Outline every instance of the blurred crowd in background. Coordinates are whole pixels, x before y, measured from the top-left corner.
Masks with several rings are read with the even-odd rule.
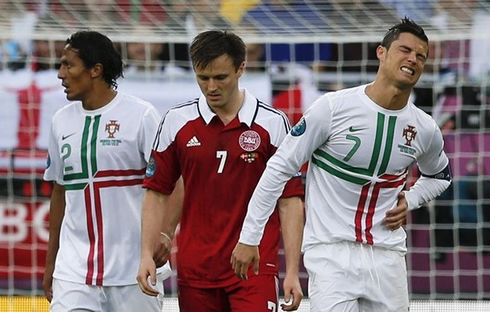
[[[375,50],[378,42],[355,42],[339,45],[334,42],[322,41],[317,37],[333,35],[349,36],[349,33],[366,29],[377,29],[381,37],[387,25],[391,25],[402,17],[407,16],[428,29],[428,33],[452,34],[467,27],[466,32],[474,34],[485,30],[490,23],[490,1],[466,0],[414,0],[410,1],[390,0],[369,1],[365,0],[162,0],[98,0],[67,1],[59,0],[17,1],[0,0],[0,20],[7,32],[6,23],[10,21],[11,32],[23,35],[3,41],[0,50],[0,67],[14,69],[31,66],[34,71],[56,67],[57,57],[63,46],[64,36],[59,41],[31,40],[28,35],[43,31],[61,32],[69,26],[86,28],[107,29],[108,35],[112,32],[126,33],[129,38],[144,38],[155,33],[185,36],[190,40],[200,31],[212,28],[229,29],[241,34],[265,38],[278,34],[303,37],[316,36],[315,42],[294,44],[277,42],[270,44],[249,42],[248,71],[261,71],[276,63],[295,62],[316,71],[326,72],[339,70],[338,61],[342,61],[342,71],[358,72],[363,62],[368,64],[362,69],[371,73],[377,69]],[[427,71],[435,71],[444,75],[444,79],[453,79],[457,75],[469,80],[477,80],[488,73],[490,67],[488,59],[481,56],[490,52],[490,38],[484,39],[439,41],[433,43]],[[163,35],[160,42],[119,42],[126,63],[142,70],[162,71],[169,64],[189,70],[187,50],[188,42],[173,42]]]
[[[466,0],[378,0],[188,0],[101,0],[67,1],[59,0],[15,1],[0,0],[0,26],[14,34],[23,34],[0,41],[0,69],[6,71],[29,70],[36,72],[57,69],[59,56],[64,45],[64,37],[71,33],[61,31],[70,27],[106,29],[108,35],[126,33],[128,40],[115,40],[126,64],[125,78],[180,77],[192,72],[188,55],[189,42],[198,32],[212,28],[227,29],[256,38],[266,38],[279,34],[293,38],[312,36],[312,42],[293,40],[289,42],[248,41],[247,73],[270,73],[273,78],[273,95],[271,104],[285,111],[293,123],[297,122],[305,108],[322,92],[348,86],[348,81],[333,79],[313,79],[318,74],[354,74],[353,85],[375,73],[377,68],[376,49],[379,42],[357,40],[341,42],[318,39],[325,35],[348,36],[350,32],[362,33],[362,29],[377,29],[380,39],[389,26],[405,15],[425,27],[436,39],[431,41],[430,53],[426,68],[430,83],[416,87],[412,99],[415,104],[434,116],[445,135],[447,153],[451,158],[455,181],[433,208],[421,209],[415,216],[418,222],[429,222],[428,210],[433,209],[436,222],[450,225],[436,231],[436,245],[449,248],[456,243],[470,245],[490,245],[490,227],[485,227],[484,235],[479,234],[472,228],[462,230],[455,236],[452,225],[456,221],[465,223],[490,222],[490,116],[488,91],[490,67],[490,35],[485,35],[490,27],[490,1]],[[50,30],[62,32],[57,40],[48,40],[34,34]],[[154,36],[155,32],[162,34],[161,41],[144,39]],[[190,40],[170,41],[164,34]],[[444,252],[433,255],[439,261],[444,260]],[[453,201],[456,197],[460,200],[456,208]],[[448,205],[454,212],[448,214]]]

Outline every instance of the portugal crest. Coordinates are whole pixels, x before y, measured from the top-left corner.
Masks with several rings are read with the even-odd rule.
[[[108,132],[108,138],[115,138],[114,135],[116,131],[119,131],[120,126],[117,122],[117,120],[110,120],[110,122],[106,124],[105,129],[106,132]]]
[[[405,139],[405,145],[407,146],[411,146],[412,140],[414,140],[416,136],[417,132],[415,131],[415,127],[410,125],[406,125],[408,126],[403,130],[403,136]]]

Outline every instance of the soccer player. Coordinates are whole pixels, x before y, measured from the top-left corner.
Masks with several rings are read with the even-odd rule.
[[[298,276],[304,212],[302,198],[304,191],[300,176],[293,178],[278,197],[277,206],[265,228],[265,233],[260,248],[262,256],[260,265],[243,271],[243,280],[235,276],[230,263],[230,257],[247,210],[247,204],[267,162],[288,132],[290,128],[287,118],[283,113],[260,101],[247,90],[239,88],[239,80],[245,69],[246,46],[240,37],[230,32],[220,31],[206,31],[197,35],[191,44],[190,54],[197,82],[202,92],[202,96],[169,110],[160,125],[151,156],[144,183],[147,190],[143,201],[142,240],[142,250],[138,281],[143,292],[153,296],[157,294],[151,284],[155,282],[155,265],[152,252],[161,244],[154,243],[162,237],[166,240],[165,247],[170,250],[176,227],[180,220],[180,231],[177,237],[177,271],[180,312],[207,311],[278,311],[278,253],[281,228],[286,252],[286,275],[283,285],[286,300],[292,303],[285,309],[292,310],[297,309],[303,296]],[[183,207],[170,206],[167,202],[177,180],[181,175],[184,185],[184,198]],[[161,223],[165,231],[159,234]]]
[[[123,75],[123,66],[121,58],[110,39],[100,33],[92,31],[81,31],[73,34],[67,40],[61,56],[58,77],[62,82],[68,100],[74,101],[58,111],[53,117],[50,136],[48,165],[44,175],[45,180],[54,182],[50,208],[50,233],[43,285],[46,297],[51,303],[50,307],[52,312],[81,311],[94,311],[107,312],[122,311],[133,312],[138,310],[160,312],[162,308],[163,294],[153,298],[143,295],[139,289],[135,278],[140,261],[135,255],[140,251],[141,239],[141,207],[144,191],[142,184],[153,141],[160,119],[159,113],[151,104],[142,100],[116,91],[118,78]]]
[[[232,255],[233,269],[238,276],[247,271],[249,263],[258,261],[259,253],[257,249],[266,222],[285,184],[304,162],[309,160],[306,182],[306,222],[303,241],[304,263],[309,275],[309,295],[312,311],[408,311],[409,305],[405,257],[406,249],[406,233],[402,227],[407,212],[436,197],[448,187],[451,179],[448,159],[443,150],[443,140],[440,130],[432,118],[409,102],[410,93],[422,73],[428,54],[428,39],[423,29],[412,21],[404,18],[387,32],[376,52],[380,63],[375,80],[369,84],[325,94],[316,101],[293,128],[270,161],[251,199],[238,243]],[[410,190],[404,190],[408,170],[415,161],[422,174]]]

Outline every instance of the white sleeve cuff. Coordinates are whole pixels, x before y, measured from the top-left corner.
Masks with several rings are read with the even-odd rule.
[[[240,235],[239,242],[240,243],[247,245],[254,246],[258,246],[262,237],[262,234],[260,233],[255,233],[244,230],[242,230]]]

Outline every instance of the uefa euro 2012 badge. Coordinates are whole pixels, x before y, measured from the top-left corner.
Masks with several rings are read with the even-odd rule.
[[[306,121],[304,117],[301,117],[301,118],[298,122],[291,130],[291,135],[294,136],[299,136],[305,133],[306,129]]]
[[[146,177],[151,178],[154,174],[156,170],[156,164],[155,159],[151,156],[150,156],[146,170]]]

